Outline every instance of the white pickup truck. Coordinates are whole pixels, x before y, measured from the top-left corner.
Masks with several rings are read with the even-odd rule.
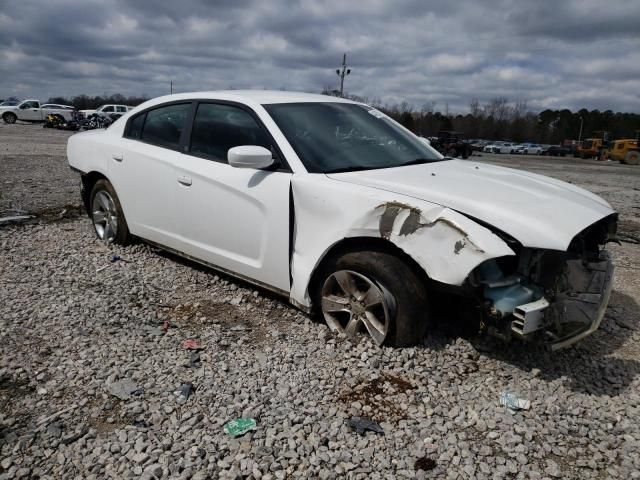
[[[125,105],[107,104],[101,106],[94,110],[81,110],[80,112],[86,117],[95,113],[96,114],[106,117],[112,114],[117,114],[122,115],[126,113],[133,108]]]
[[[39,100],[29,99],[14,106],[4,106],[0,107],[0,115],[4,122],[10,124],[14,123],[18,120],[32,122],[38,122],[46,120],[47,115],[52,114],[60,114],[67,120],[72,120],[72,113],[77,110],[72,106],[53,104],[40,104]]]

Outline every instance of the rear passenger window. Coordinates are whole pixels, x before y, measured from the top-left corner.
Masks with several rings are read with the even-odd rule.
[[[231,105],[201,103],[198,107],[195,118],[192,131],[190,151],[195,154],[203,155],[215,160],[226,163],[228,150],[233,147],[247,145],[256,145],[271,149],[271,143],[267,135],[251,114],[240,108]]]
[[[191,103],[170,105],[154,109],[147,112],[142,129],[140,139],[146,142],[169,148],[174,148],[178,147],[182,131],[186,123]]]
[[[130,121],[128,131],[126,137],[134,139],[140,139],[142,130],[146,116],[146,112],[136,116]]]

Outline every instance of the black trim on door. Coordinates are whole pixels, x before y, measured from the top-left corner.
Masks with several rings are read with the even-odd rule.
[[[123,133],[123,138],[136,141],[153,146],[183,153],[185,145],[188,144],[186,135],[187,131],[190,136],[192,122],[196,103],[194,100],[187,99],[185,100],[179,100],[168,102],[150,107],[128,118]],[[131,125],[134,119],[144,115],[145,119],[141,129],[141,134],[145,128],[147,112],[173,105],[190,105],[190,109],[187,116],[177,147],[169,146],[143,140],[142,138],[137,138],[129,136]]]
[[[276,163],[272,171],[293,173],[291,168],[279,146],[268,129],[254,110],[246,104],[234,101],[214,99],[199,99],[189,99],[177,100],[155,105],[146,109],[127,119],[123,134],[123,138],[138,141],[147,144],[201,158],[211,161],[220,161],[209,156],[197,154],[190,152],[192,130],[197,108],[199,104],[214,104],[234,106],[247,112],[256,122],[270,140]],[[185,125],[181,133],[178,147],[168,147],[145,141],[139,138],[133,138],[129,136],[131,122],[136,118],[142,115],[146,115],[149,111],[168,106],[180,104],[188,104],[191,103],[191,109],[187,117]],[[144,122],[142,128],[144,130]],[[271,169],[264,169],[268,171]]]

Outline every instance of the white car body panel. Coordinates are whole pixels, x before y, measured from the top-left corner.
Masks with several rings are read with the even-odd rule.
[[[289,205],[290,173],[236,168],[230,165],[193,156],[177,154],[183,156],[175,165],[175,177],[191,183],[187,186],[173,180],[175,191],[175,203],[180,211],[174,221],[181,233],[179,250],[210,263],[285,292],[290,289],[289,268]]]
[[[403,167],[332,174],[308,173],[294,150],[262,105],[273,103],[312,102],[354,102],[332,97],[288,92],[234,91],[179,94],[153,99],[127,113],[105,130],[72,135],[68,144],[69,165],[85,173],[99,172],[110,180],[118,194],[131,233],[290,296],[292,303],[309,308],[309,283],[316,267],[333,246],[345,239],[365,237],[389,241],[410,256],[433,280],[452,285],[461,285],[478,265],[492,258],[515,255],[506,242],[484,225],[489,225],[517,239],[525,247],[565,251],[575,235],[593,223],[615,212],[604,200],[578,187],[539,175],[467,161],[453,160]],[[291,168],[291,173],[242,169],[121,137],[128,118],[147,108],[168,102],[200,99],[238,102],[251,108],[268,129]]]
[[[308,285],[314,269],[333,245],[346,238],[365,237],[386,239],[392,242],[415,260],[433,280],[459,286],[474,268],[487,259],[514,254],[504,241],[487,229],[458,213],[442,206],[393,192],[364,186],[358,186],[331,178],[349,174],[337,174],[329,176],[320,174],[308,174],[294,177],[292,184],[296,219],[295,228],[295,239],[291,265],[293,281],[291,299],[304,306],[309,306]]]
[[[543,176],[501,167],[460,160],[451,160],[429,164],[381,170],[335,174],[329,176],[338,180],[399,193],[447,207],[483,221],[514,237],[525,246],[558,250],[565,250],[574,236],[588,226],[613,212],[610,206],[601,198],[585,190],[570,184]],[[572,213],[568,215],[558,215],[559,209]]]

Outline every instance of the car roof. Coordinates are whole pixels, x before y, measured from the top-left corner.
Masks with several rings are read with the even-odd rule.
[[[169,95],[152,99],[153,103],[161,103],[179,100],[194,99],[213,99],[233,101],[244,103],[271,104],[313,102],[324,102],[347,103],[357,104],[357,102],[338,97],[300,92],[280,91],[258,90],[225,90],[221,91],[210,91],[192,92]]]

